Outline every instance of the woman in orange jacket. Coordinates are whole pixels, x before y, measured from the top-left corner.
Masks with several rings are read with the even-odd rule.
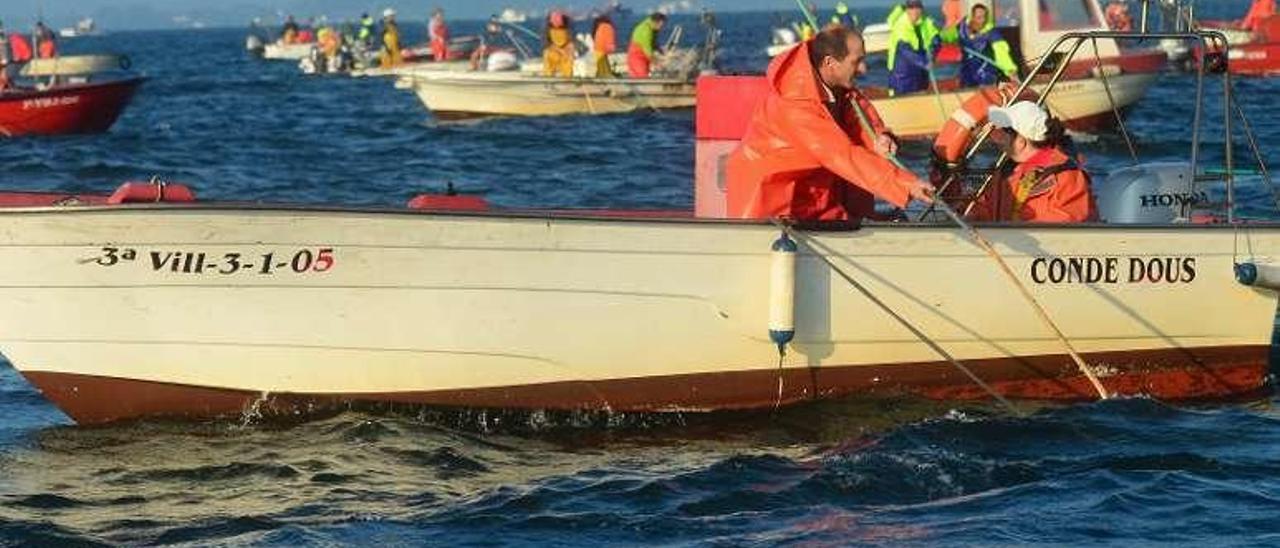
[[[982,221],[1001,221],[1067,223],[1097,221],[1097,211],[1088,174],[1081,168],[1071,152],[1072,147],[1062,122],[1051,117],[1038,105],[1029,101],[1021,101],[1006,107],[990,107],[989,118],[993,128],[991,137],[1017,165],[1002,181],[996,180],[978,199],[970,213],[970,218]]]

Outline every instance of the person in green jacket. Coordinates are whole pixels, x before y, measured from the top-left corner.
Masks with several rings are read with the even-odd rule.
[[[847,4],[843,1],[838,1],[835,6],[834,13],[830,20],[829,25],[838,25],[853,29],[858,27],[858,23],[857,16],[851,14]]]
[[[931,18],[925,14],[921,0],[906,0],[899,8],[892,11],[887,21],[890,27],[890,33],[887,52],[887,67],[890,71],[889,85],[895,95],[921,91],[929,87],[932,60],[941,45],[939,30]]]
[[[989,10],[983,4],[975,4],[971,10],[969,16],[962,20],[956,27],[942,31],[943,40],[949,43],[959,43],[962,49],[962,55],[959,79],[963,87],[973,87],[993,84],[1002,79],[1011,79],[1016,77],[1018,68],[1012,58],[1009,45],[995,29],[994,19],[989,16]]]
[[[667,19],[666,15],[660,12],[655,12],[640,22],[633,30],[628,50],[627,60],[629,76],[633,78],[648,78],[654,56],[661,51],[657,44],[657,38]]]

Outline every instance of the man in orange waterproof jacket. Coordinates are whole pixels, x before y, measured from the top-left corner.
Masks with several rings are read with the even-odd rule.
[[[1089,177],[1079,164],[1061,121],[1049,116],[1039,105],[1029,101],[1021,101],[1006,107],[990,107],[989,119],[993,129],[991,137],[1017,165],[1002,181],[993,181],[991,188],[980,196],[969,214],[971,219],[985,221],[1068,223],[1097,221],[1098,215]]]
[[[756,110],[740,146],[730,155],[727,164],[727,215],[736,218],[787,218],[797,220],[845,220],[873,215],[875,196],[903,208],[911,198],[930,203],[933,187],[885,158],[896,153],[896,144],[869,101],[854,87],[854,79],[865,71],[863,39],[857,32],[838,26],[823,30],[812,39],[775,58],[767,72],[770,90],[765,100]],[[859,108],[870,127],[870,133],[859,119]]]

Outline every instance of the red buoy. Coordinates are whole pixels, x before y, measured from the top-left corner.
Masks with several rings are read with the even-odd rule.
[[[165,202],[170,203],[176,202],[183,203],[196,202],[194,194],[186,185],[175,183],[143,182],[125,182],[107,199],[107,203],[115,205],[129,203]]]

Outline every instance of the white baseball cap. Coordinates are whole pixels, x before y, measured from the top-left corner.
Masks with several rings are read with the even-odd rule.
[[[396,11],[394,9],[390,8],[386,8],[382,13],[383,18],[392,17],[396,15]]]
[[[1047,125],[1048,115],[1040,106],[1030,101],[1019,101],[1007,107],[1001,107],[993,106],[989,108],[988,117],[992,125],[999,128],[1011,129],[1023,137],[1032,141],[1043,141],[1047,135]]]

